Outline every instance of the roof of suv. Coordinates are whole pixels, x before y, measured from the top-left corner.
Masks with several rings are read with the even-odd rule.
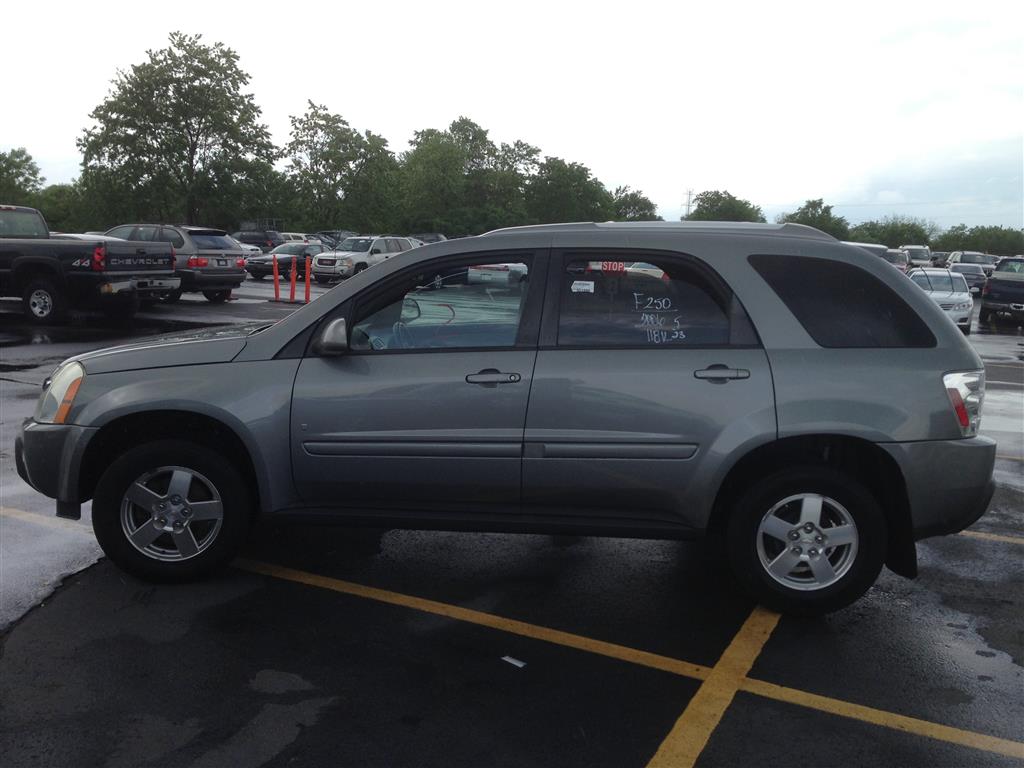
[[[587,222],[533,225],[504,228],[488,232],[481,236],[500,234],[555,231],[562,232],[583,232],[603,229],[616,230],[650,230],[666,232],[741,234],[774,235],[785,237],[797,237],[835,242],[835,238],[817,229],[804,225],[790,223],[782,224],[772,224],[744,222],[690,221],[678,222]]]

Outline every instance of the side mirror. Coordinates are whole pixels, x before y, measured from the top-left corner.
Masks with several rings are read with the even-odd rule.
[[[381,250],[378,248],[375,248],[371,249],[370,254],[373,255],[380,254]]]
[[[347,325],[345,318],[338,318],[328,323],[321,335],[317,347],[318,352],[323,356],[339,356],[348,351]]]

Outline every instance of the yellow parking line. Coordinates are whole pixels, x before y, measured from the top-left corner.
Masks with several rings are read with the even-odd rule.
[[[894,713],[781,686],[759,680],[747,678],[740,687],[744,691],[768,698],[900,731],[1007,756],[1024,759],[1024,743],[964,730]]]
[[[648,764],[648,768],[689,768],[694,765],[746,677],[749,671],[779,621],[779,614],[756,606],[685,709]]]
[[[462,607],[367,586],[261,562],[242,559],[234,561],[234,565],[248,571],[394,605],[421,611],[525,637],[568,647],[699,680],[706,680],[711,670],[707,667],[623,646]]]
[[[9,507],[0,507],[0,517],[15,519],[55,529],[75,531],[92,535],[89,527],[81,522],[44,514],[36,514]]]
[[[994,534],[980,531],[966,530],[960,532],[960,535],[986,540],[996,541],[1021,545],[1024,545],[1024,537],[1018,536]]]
[[[769,683],[745,676],[778,620],[778,616],[760,608],[754,610],[714,669],[667,657],[473,610],[256,561],[238,560],[234,565],[251,572],[422,611],[580,650],[703,681],[709,680],[728,657],[729,661],[716,678],[715,688],[721,690],[722,684],[735,680],[736,671],[743,669],[737,689],[753,694],[819,711],[859,720],[882,727],[994,753],[1024,758],[1024,743],[951,727]]]

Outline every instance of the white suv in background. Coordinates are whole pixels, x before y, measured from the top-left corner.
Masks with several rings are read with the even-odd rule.
[[[313,277],[319,283],[326,283],[334,280],[347,278],[396,254],[410,250],[415,247],[412,241],[405,237],[365,235],[346,238],[339,244],[335,250],[322,253],[315,258],[313,264]]]
[[[899,249],[906,252],[913,267],[930,267],[932,255],[929,246],[923,245],[901,245]]]

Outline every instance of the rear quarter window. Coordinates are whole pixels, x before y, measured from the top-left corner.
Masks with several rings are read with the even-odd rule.
[[[891,288],[865,270],[847,263],[814,257],[770,255],[751,255],[748,260],[778,296],[819,346],[827,348],[912,348],[935,347],[936,341],[930,329],[911,307]]]

